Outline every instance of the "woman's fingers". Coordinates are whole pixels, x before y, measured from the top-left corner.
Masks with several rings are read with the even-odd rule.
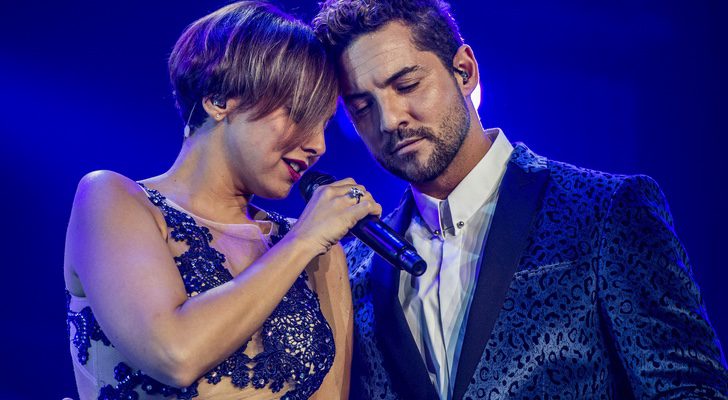
[[[312,197],[320,197],[327,200],[346,199],[344,203],[345,207],[352,204],[360,203],[364,199],[373,200],[371,195],[363,185],[356,184],[350,177],[348,179],[336,182],[329,185],[325,185],[317,188]]]
[[[372,198],[367,200],[361,200],[361,202],[350,207],[348,211],[353,218],[353,222],[352,227],[360,220],[369,215],[380,216],[382,212],[382,208],[380,204],[376,203]]]
[[[315,190],[309,202],[305,208],[294,228],[305,233],[310,240],[322,246],[323,252],[337,242],[360,220],[368,215],[381,215],[382,209],[363,185],[359,185],[352,178],[346,178],[328,185],[321,186]]]

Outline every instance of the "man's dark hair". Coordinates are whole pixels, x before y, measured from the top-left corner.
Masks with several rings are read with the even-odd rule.
[[[328,48],[336,61],[348,46],[362,34],[376,31],[392,21],[403,22],[411,31],[411,41],[420,51],[430,51],[438,57],[447,69],[451,68],[454,55],[463,43],[459,30],[451,14],[449,4],[441,0],[326,0],[321,5],[321,9],[313,21],[314,29],[318,37]]]

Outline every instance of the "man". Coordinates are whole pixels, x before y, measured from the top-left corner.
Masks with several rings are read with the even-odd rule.
[[[418,278],[396,270],[357,241],[348,248],[355,317],[355,356],[353,364],[352,397],[369,399],[554,398],[583,399],[672,398],[728,398],[726,365],[718,340],[707,319],[682,246],[675,235],[667,205],[657,185],[645,176],[620,176],[587,170],[540,157],[521,144],[511,145],[501,130],[483,130],[470,96],[478,84],[478,67],[472,49],[464,43],[445,3],[438,0],[328,0],[314,20],[315,30],[331,51],[339,69],[343,100],[356,128],[372,155],[384,168],[411,184],[398,208],[386,220],[406,237],[429,264],[426,273]]]

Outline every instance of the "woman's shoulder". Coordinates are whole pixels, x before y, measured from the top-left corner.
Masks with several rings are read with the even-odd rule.
[[[88,173],[81,178],[78,184],[73,204],[74,210],[83,209],[89,211],[98,211],[126,213],[148,209],[147,202],[147,197],[140,185],[133,180],[119,173],[108,170],[96,170]]]
[[[127,191],[133,187],[139,188],[138,184],[131,179],[117,172],[109,170],[97,170],[88,173],[81,178],[78,185],[78,191],[97,190],[111,190],[115,191],[120,190],[127,190]]]
[[[155,225],[163,238],[167,235],[163,228],[163,219],[154,214],[153,205],[147,199],[145,192],[136,182],[116,172],[103,170],[91,172],[82,177],[78,184],[67,229],[64,267],[67,287],[71,293],[81,297],[86,296],[76,273],[79,264],[95,247],[89,244],[90,239],[109,240],[110,236],[121,237],[140,237],[140,226],[151,226]]]

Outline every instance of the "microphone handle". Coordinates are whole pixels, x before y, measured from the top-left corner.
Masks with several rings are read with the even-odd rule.
[[[400,239],[398,233],[375,216],[369,215],[361,220],[351,229],[351,233],[369,247],[391,264],[400,268],[416,276],[422,275],[425,271],[427,266],[425,262],[417,253],[413,246],[404,240]]]
[[[426,269],[426,263],[417,253],[413,246],[391,228],[385,224],[377,217],[369,215],[358,222],[350,232],[392,265],[408,272],[416,276],[422,275]],[[310,171],[303,176],[299,184],[302,196],[308,202],[318,186],[333,183],[336,179],[331,175],[315,171]]]

